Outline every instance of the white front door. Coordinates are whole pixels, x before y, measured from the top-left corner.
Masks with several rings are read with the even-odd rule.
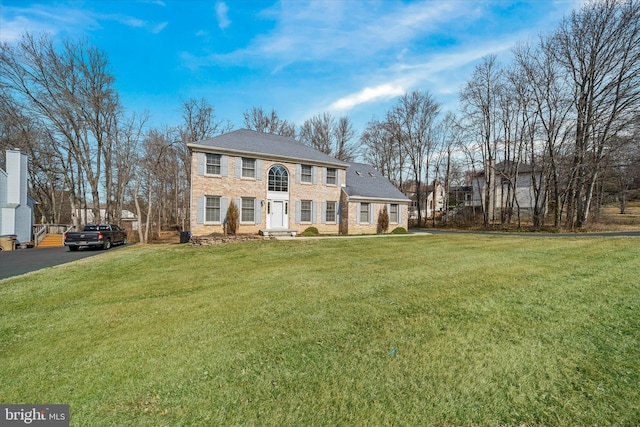
[[[270,207],[269,219],[269,223],[268,228],[286,228],[288,224],[288,210],[287,201],[279,200],[273,200],[269,201]]]

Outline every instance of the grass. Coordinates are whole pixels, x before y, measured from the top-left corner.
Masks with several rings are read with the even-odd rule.
[[[271,425],[409,425],[638,425],[640,417],[640,351],[640,241],[632,238],[559,238],[448,235],[295,241],[267,241],[215,247],[191,247],[187,245],[134,246],[0,283],[0,403],[70,403],[72,425],[80,426]]]
[[[630,202],[626,209],[626,214],[620,214],[620,206],[607,206],[601,208],[598,222],[593,222],[589,227],[589,231],[636,231],[640,229],[640,203],[636,202]]]

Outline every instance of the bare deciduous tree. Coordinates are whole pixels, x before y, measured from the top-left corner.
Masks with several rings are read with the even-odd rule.
[[[82,42],[63,41],[58,48],[49,36],[35,37],[26,33],[15,46],[4,43],[0,45],[0,76],[3,88],[13,94],[13,98],[21,103],[26,114],[32,119],[41,122],[50,132],[49,141],[54,144],[52,148],[62,163],[73,212],[79,201],[86,204],[84,182],[88,182],[93,204],[92,208],[95,221],[101,221],[100,205],[102,185],[106,180],[105,197],[110,200],[110,165],[115,139],[115,119],[120,109],[117,95],[113,87],[114,77],[110,74],[108,61],[105,53]],[[79,221],[75,217],[74,222],[77,226]]]
[[[400,189],[402,188],[403,178],[403,174],[402,167],[403,163],[401,155],[402,151],[398,142],[388,130],[388,126],[384,123],[376,120],[371,120],[368,124],[360,139],[360,143],[364,147],[363,156],[366,161],[373,166],[384,176]]]
[[[573,178],[568,193],[567,225],[571,227],[585,227],[588,222],[590,208],[596,184],[608,154],[616,149],[617,136],[628,128],[637,115],[640,108],[640,2],[636,0],[601,0],[588,3],[564,19],[551,39],[553,52],[573,90],[572,102],[575,115],[575,132],[571,173]]]
[[[342,117],[337,120],[329,113],[323,113],[306,120],[302,126],[299,133],[299,137],[302,142],[324,153],[343,161],[352,161],[355,157],[358,148],[354,141],[356,133],[348,117]]]
[[[401,144],[409,160],[415,183],[415,189],[418,206],[418,223],[421,224],[422,216],[421,210],[426,200],[426,196],[421,184],[428,182],[429,166],[437,144],[437,120],[440,110],[440,104],[427,92],[415,91],[402,96],[395,107],[388,112],[386,118],[386,126]]]
[[[260,132],[279,135],[294,138],[296,137],[296,132],[295,125],[279,117],[276,111],[273,108],[270,113],[266,113],[261,107],[259,108],[254,107],[250,110],[248,110],[243,113],[245,126],[249,129]]]
[[[495,197],[495,164],[497,156],[499,135],[498,130],[500,117],[498,99],[499,95],[502,91],[503,79],[503,73],[497,61],[496,56],[492,55],[484,58],[482,62],[476,66],[472,75],[460,94],[464,125],[466,132],[477,147],[477,151],[481,154],[482,166],[485,172],[482,178],[474,178],[478,180],[483,179],[484,194],[481,194],[484,227],[488,227],[495,219],[496,202]]]

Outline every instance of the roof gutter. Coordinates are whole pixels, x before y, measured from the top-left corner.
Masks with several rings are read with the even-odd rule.
[[[339,161],[335,162],[325,161],[321,161],[299,157],[280,156],[266,153],[262,153],[254,151],[246,151],[217,147],[188,143],[187,146],[192,150],[215,154],[223,154],[235,156],[242,156],[252,158],[259,158],[292,163],[299,164],[302,159],[305,163],[310,165],[333,166],[345,169],[349,167],[349,164]]]
[[[411,201],[410,199],[403,199],[387,198],[373,197],[361,196],[357,195],[351,196],[347,195],[349,201],[354,201],[359,202],[357,201],[363,202],[361,201],[370,202],[390,202],[404,204],[410,205]]]

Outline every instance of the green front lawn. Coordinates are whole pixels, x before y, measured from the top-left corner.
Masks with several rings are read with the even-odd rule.
[[[417,426],[424,425],[636,425],[640,423],[640,271],[640,240],[631,238],[564,238],[447,235],[373,238],[254,242],[207,248],[184,245],[134,246],[0,283],[0,403],[70,403],[72,426],[281,425]]]

